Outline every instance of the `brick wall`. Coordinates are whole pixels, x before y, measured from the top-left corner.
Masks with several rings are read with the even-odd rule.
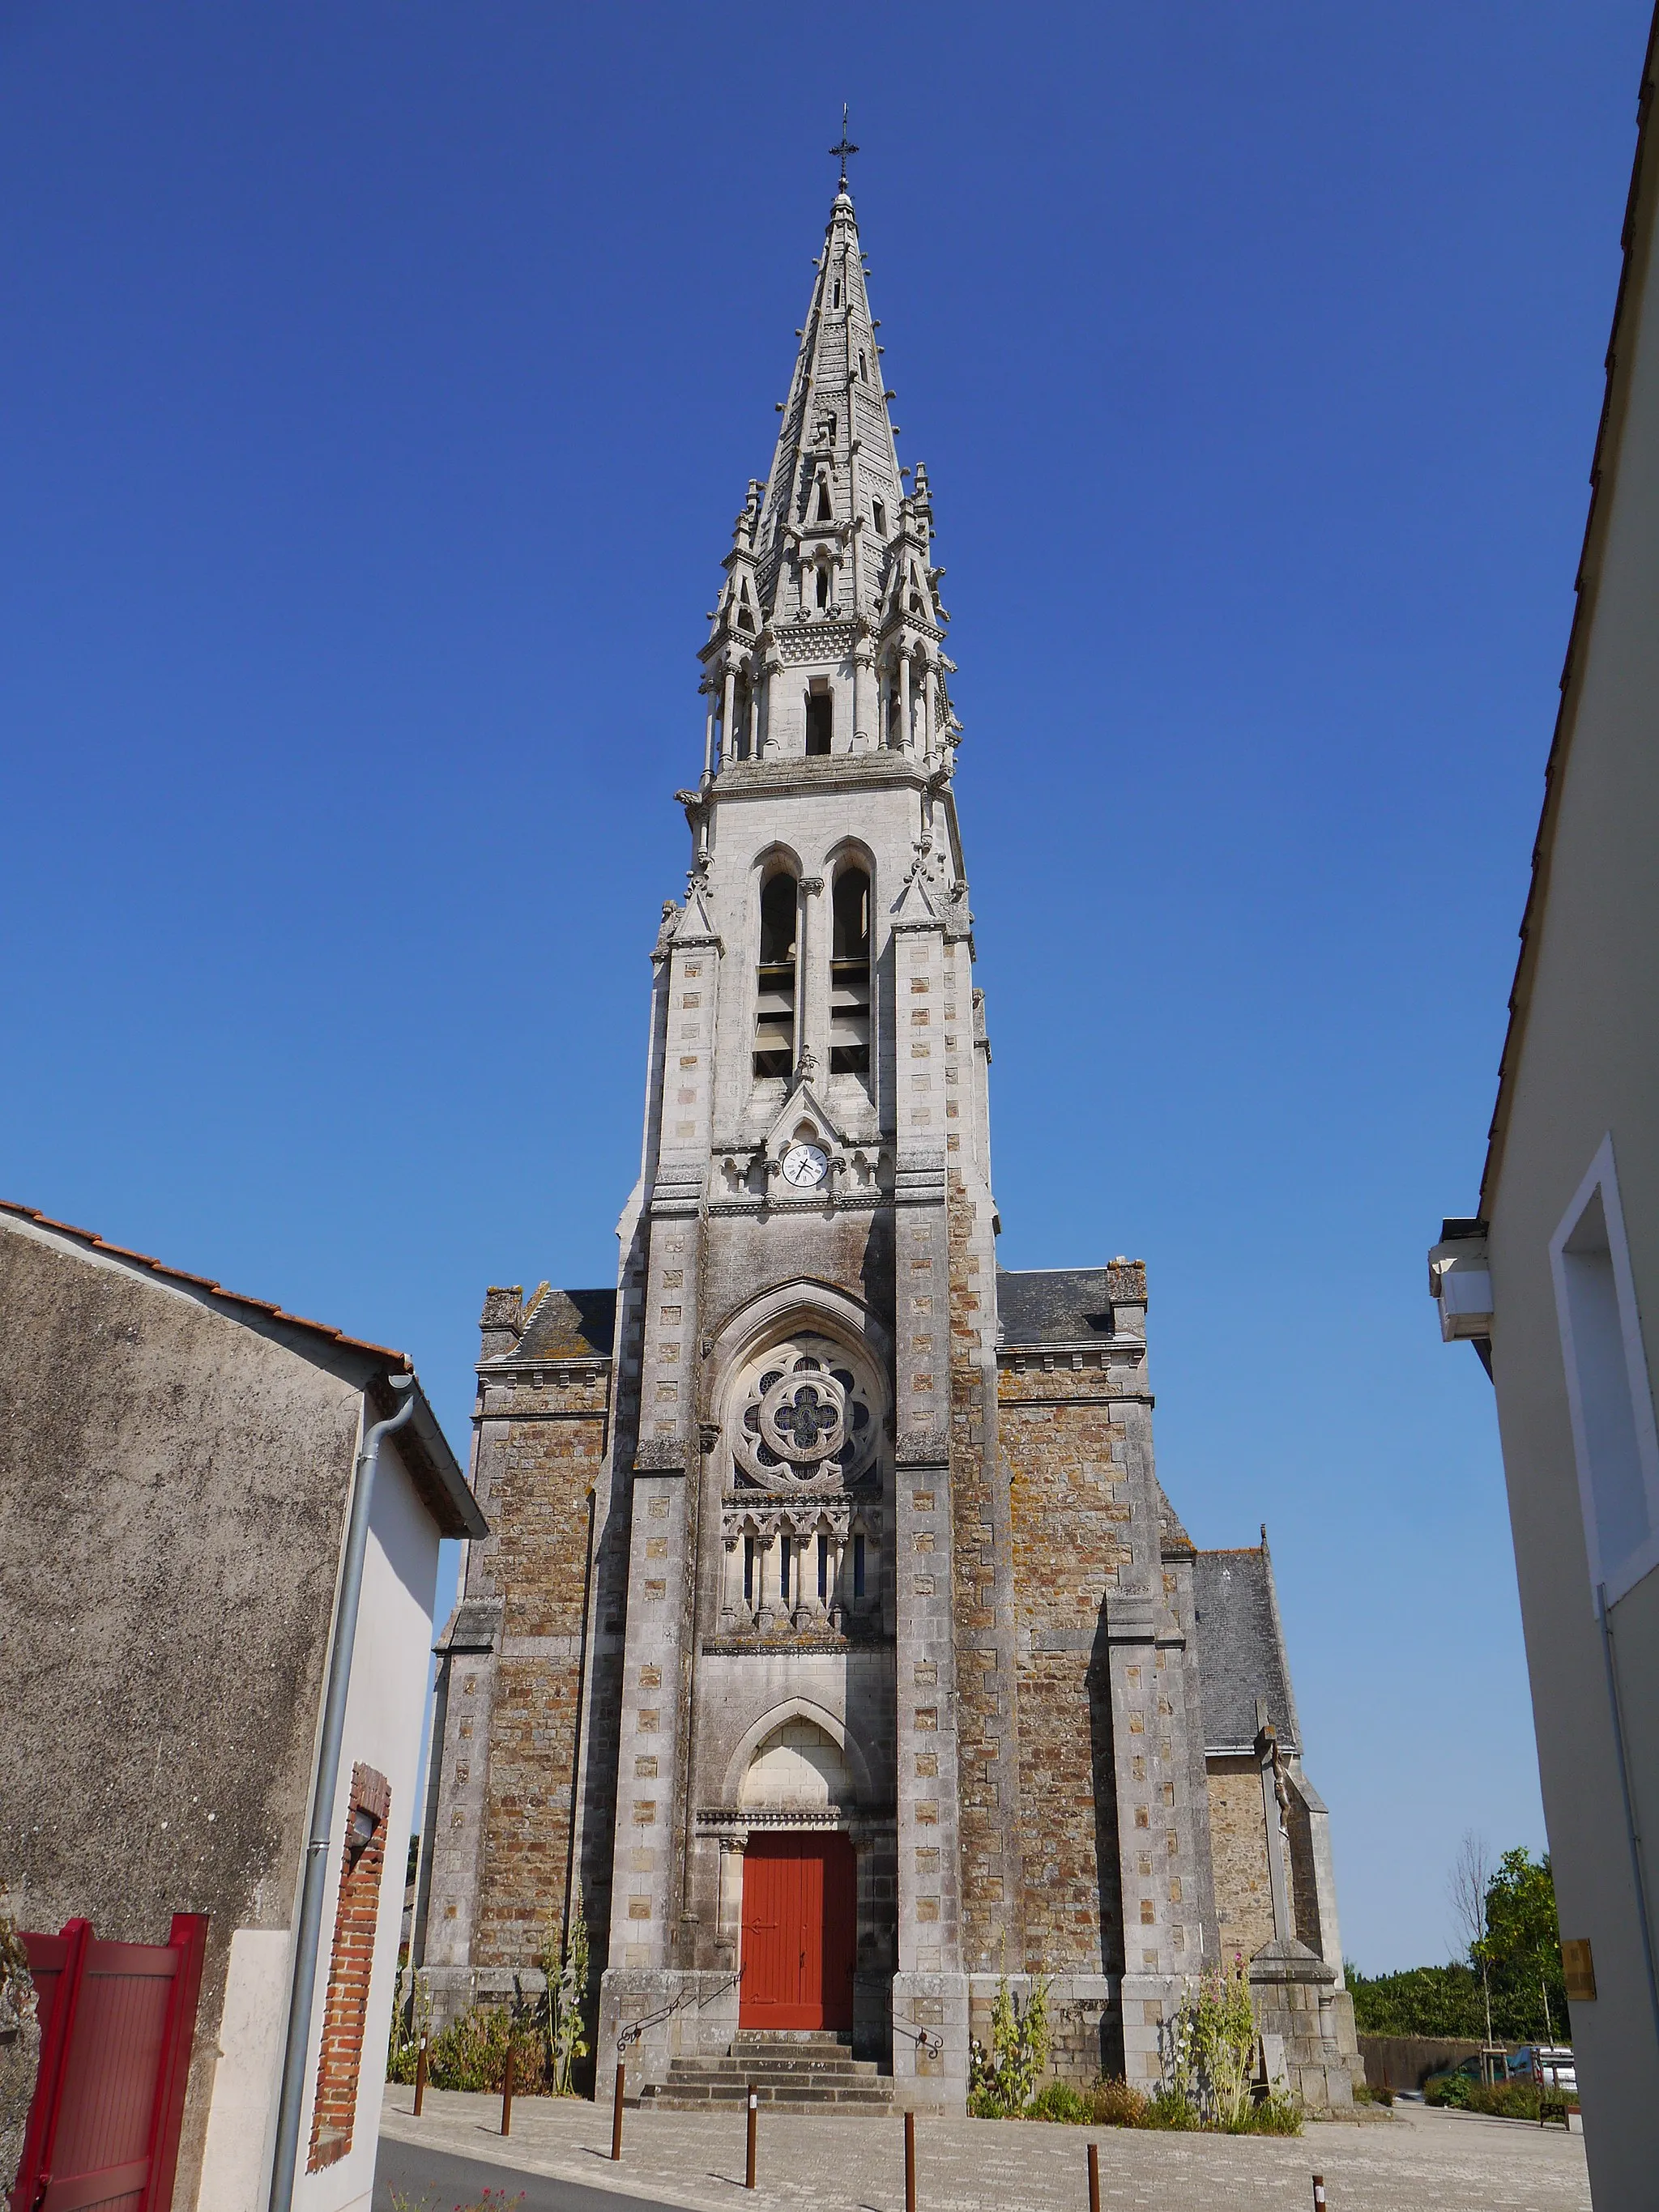
[[[363,2033],[373,1965],[390,1800],[386,1778],[361,1764],[354,1767],[345,1828],[341,1879],[327,1985],[307,2171],[317,2172],[344,2157],[352,2148]]]

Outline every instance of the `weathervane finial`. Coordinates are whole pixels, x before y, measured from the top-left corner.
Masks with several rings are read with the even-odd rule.
[[[846,193],[848,189],[847,160],[849,156],[860,151],[859,147],[850,142],[848,136],[848,104],[843,102],[843,125],[841,143],[829,149],[832,156],[839,159],[841,164],[839,190],[840,193]]]

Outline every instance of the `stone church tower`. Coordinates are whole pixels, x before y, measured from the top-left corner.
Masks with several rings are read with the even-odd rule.
[[[899,466],[853,203],[842,181],[830,216],[769,478],[750,482],[703,651],[703,772],[684,805],[693,856],[685,902],[665,905],[655,948],[642,1167],[622,1218],[616,1291],[490,1291],[484,1311],[473,1474],[493,1534],[469,1548],[460,1600],[444,1638],[416,1952],[446,2007],[507,1987],[580,1895],[600,1966],[599,2071],[607,2079],[619,2036],[642,2083],[753,2031],[838,2033],[911,2101],[962,2098],[972,2032],[984,2039],[998,1973],[1049,1975],[1062,2069],[1152,2078],[1170,2004],[1224,1939],[1288,1950],[1334,2024],[1345,2006],[1323,1808],[1303,1778],[1267,1552],[1195,1554],[1154,1474],[1143,1266],[1000,1273],[988,1119],[988,1046],[952,776],[958,742],[927,472]],[[1346,2094],[1346,2054],[1304,2051],[1308,2090]]]

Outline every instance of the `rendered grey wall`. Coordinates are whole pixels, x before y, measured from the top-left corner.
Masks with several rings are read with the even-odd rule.
[[[362,1389],[179,1291],[50,1237],[0,1220],[0,1889],[24,1926],[48,1931],[80,1915],[109,1938],[164,1942],[175,1911],[207,1913],[210,1931],[176,2203],[193,2203],[229,1939],[237,1927],[289,1928],[296,1894],[325,1650]]]

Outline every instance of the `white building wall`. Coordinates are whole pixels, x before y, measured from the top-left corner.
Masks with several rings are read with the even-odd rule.
[[[297,2212],[367,2212],[371,2197],[399,1941],[408,1839],[418,1815],[416,1796],[436,1589],[439,1534],[398,1455],[395,1436],[381,1446],[373,1503],[331,1837],[329,1869],[320,1930],[294,2201]],[[276,2117],[293,1972],[292,1930],[246,1929],[234,1936],[198,2202],[204,2212],[265,2212],[270,2180]],[[315,2174],[306,2170],[353,1766],[360,1762],[387,1777],[391,1796],[374,1967],[363,2038],[353,2146],[348,2155]]]
[[[1571,2005],[1592,2186],[1598,2206],[1653,2204],[1659,2167],[1659,1995],[1654,1980],[1652,1911],[1659,1903],[1659,1574],[1632,1546],[1618,1576],[1598,1561],[1582,1419],[1576,1436],[1570,1368],[1581,1358],[1561,1258],[1598,1162],[1616,1171],[1620,1376],[1632,1453],[1650,1452],[1659,1315],[1659,878],[1653,855],[1659,834],[1659,298],[1654,284],[1656,148],[1649,127],[1632,202],[1626,278],[1609,356],[1610,380],[1575,629],[1483,1204],[1492,1307],[1490,1339],[1561,1936],[1592,1945],[1596,1996]],[[1448,1334],[1475,1333],[1455,1297],[1442,1297]],[[1624,1711],[1616,1724],[1609,1676],[1609,1643]],[[1479,1279],[1481,1247],[1471,1239],[1468,1273]],[[1605,1636],[1595,1585],[1607,1583]]]

